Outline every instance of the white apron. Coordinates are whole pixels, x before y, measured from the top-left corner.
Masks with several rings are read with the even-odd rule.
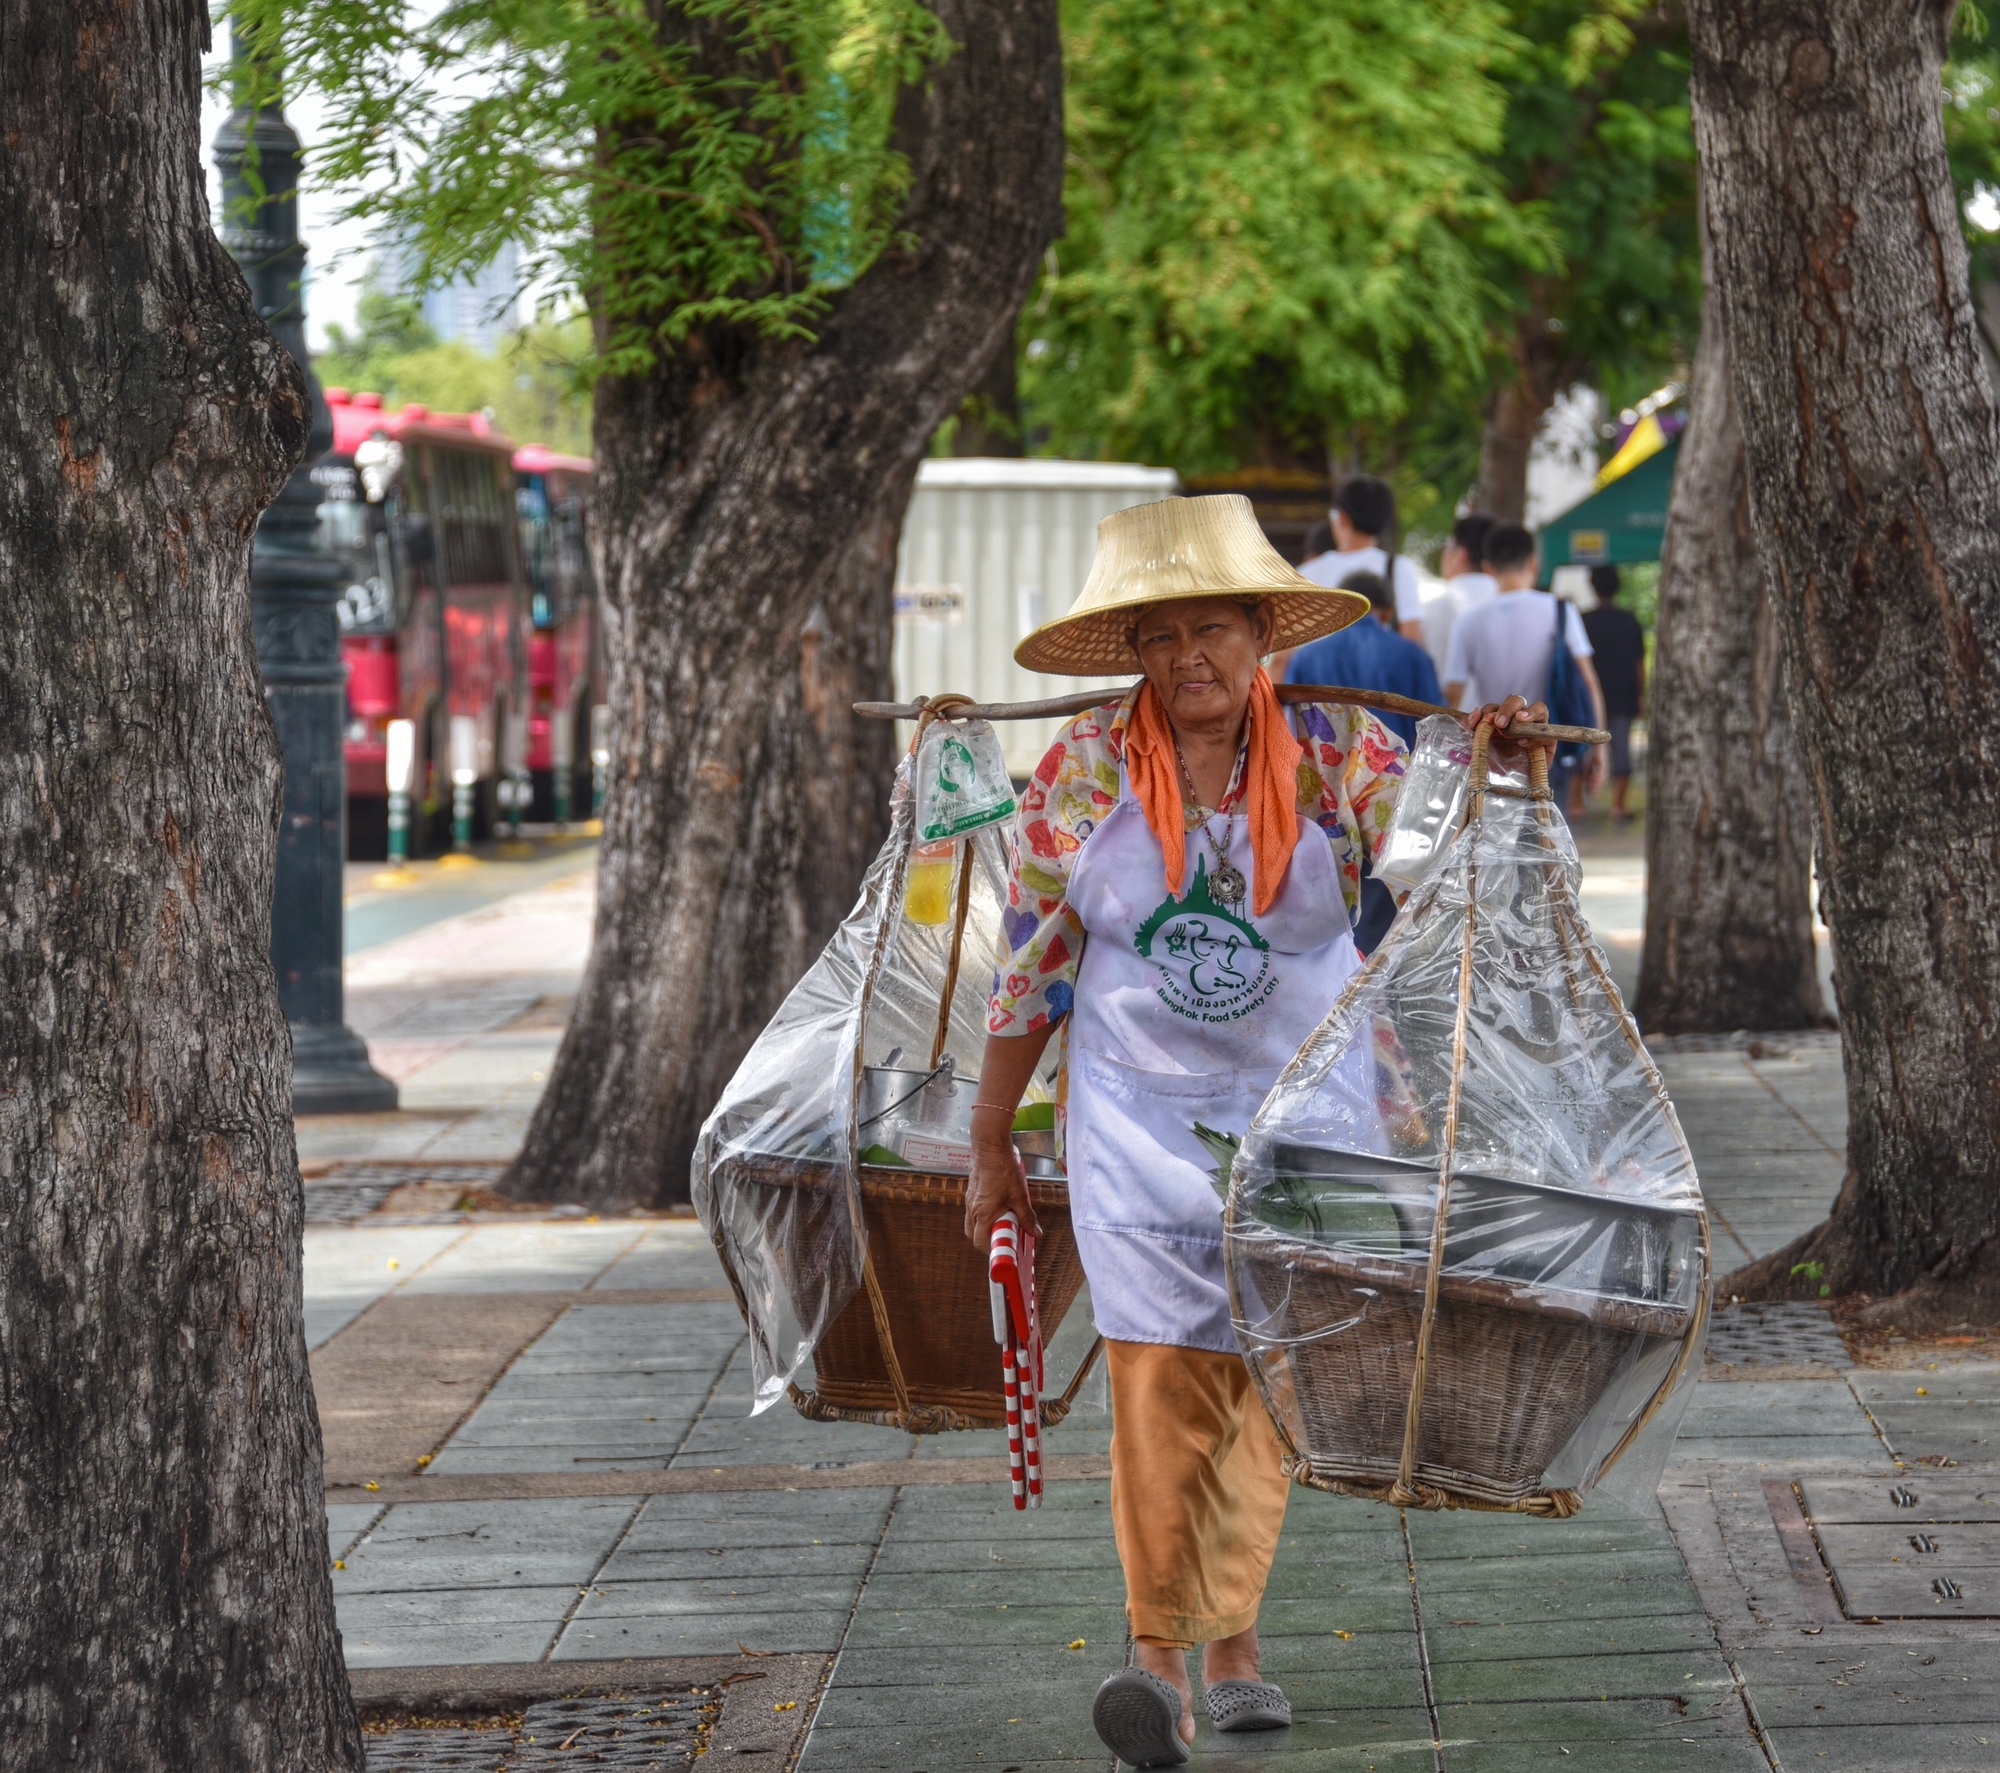
[[[1217,905],[1206,889],[1214,857],[1201,830],[1188,834],[1183,899],[1167,890],[1163,854],[1121,769],[1119,802],[1086,842],[1073,867],[1067,898],[1087,934],[1069,1031],[1066,1154],[1073,1220],[1099,1331],[1108,1338],[1236,1353],[1223,1268],[1221,1199],[1210,1177],[1216,1163],[1193,1132],[1193,1122],[1240,1136],[1282,1070],[1359,965],[1331,845],[1322,829],[1299,817],[1297,842],[1278,899],[1263,916],[1253,914],[1255,871],[1246,815],[1212,816],[1208,823],[1252,888],[1234,909]]]

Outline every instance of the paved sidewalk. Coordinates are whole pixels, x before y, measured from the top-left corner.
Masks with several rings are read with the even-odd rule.
[[[485,1713],[541,1721],[462,1735],[448,1764],[437,1732],[374,1736],[376,1767],[558,1765],[541,1732],[566,1693],[633,1692],[660,1706],[657,1744],[623,1766],[686,1766],[695,1751],[815,1772],[1110,1765],[1087,1720],[1091,1692],[1125,1654],[1122,1590],[1108,1524],[1108,1427],[1101,1388],[1051,1437],[1048,1506],[1025,1516],[1011,1510],[997,1434],[915,1439],[869,1426],[810,1424],[783,1408],[752,1420],[742,1325],[700,1227],[688,1218],[532,1218],[451,1212],[466,1162],[505,1158],[545,1069],[588,934],[588,876],[571,876],[439,921],[360,956],[354,1012],[404,1048],[407,1112],[378,1122],[303,1122],[312,1198],[376,1190],[351,1178],[371,1162],[409,1179],[380,1212],[307,1230],[307,1312],[327,1447],[329,1546],[349,1663],[371,1714]],[[1295,1491],[1264,1615],[1266,1669],[1290,1691],[1299,1720],[1288,1734],[1200,1741],[1202,1767],[1797,1769],[2000,1769],[2000,1696],[1993,1690],[2000,1607],[2000,1366],[1855,1367],[1821,1312],[1726,1313],[1658,1498],[1598,1499],[1574,1522],[1410,1513]],[[1708,1188],[1723,1268],[1775,1248],[1822,1214],[1840,1178],[1844,1117],[1836,1045],[1815,1038],[1662,1058]],[[1072,1359],[1088,1326],[1077,1316],[1056,1357]]]

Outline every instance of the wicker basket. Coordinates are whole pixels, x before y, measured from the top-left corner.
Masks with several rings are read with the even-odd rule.
[[[1549,1464],[1572,1437],[1628,1356],[1652,1337],[1681,1343],[1690,1331],[1691,1307],[1639,1303],[1449,1273],[1440,1279],[1413,1476],[1419,1484],[1477,1503],[1511,1509],[1537,1492]],[[1247,1258],[1262,1301],[1274,1312],[1273,1333],[1289,1344],[1286,1361],[1307,1443],[1296,1450],[1294,1477],[1321,1486],[1386,1491],[1398,1478],[1423,1309],[1424,1273],[1421,1264],[1275,1239]]]
[[[857,1420],[922,1432],[1005,1426],[999,1352],[994,1339],[987,1267],[964,1234],[966,1176],[863,1164],[858,1170],[868,1246],[910,1410],[901,1409],[868,1290],[860,1286],[820,1339],[814,1354],[815,1388],[792,1397],[801,1412],[820,1419]],[[1029,1192],[1043,1231],[1036,1245],[1036,1286],[1044,1340],[1051,1341],[1081,1289],[1084,1277],[1070,1218],[1067,1183],[1034,1179]],[[828,1214],[841,1209],[844,1175],[838,1164],[738,1156],[728,1160],[734,1185],[752,1189],[810,1190],[824,1194]],[[1051,1427],[1067,1413],[1067,1400],[1052,1397],[1043,1404],[1042,1422]],[[800,1240],[817,1248],[823,1239]]]

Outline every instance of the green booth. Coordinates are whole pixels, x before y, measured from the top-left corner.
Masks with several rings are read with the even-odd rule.
[[[1678,434],[1565,513],[1545,521],[1539,532],[1542,583],[1546,585],[1557,567],[1651,562],[1659,559],[1680,438]]]

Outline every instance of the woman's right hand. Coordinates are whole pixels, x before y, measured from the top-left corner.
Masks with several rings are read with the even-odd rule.
[[[966,1198],[965,1227],[967,1238],[983,1256],[989,1250],[992,1226],[1003,1213],[1013,1212],[1022,1226],[1034,1235],[1041,1231],[1031,1206],[1024,1171],[1011,1137],[1011,1119],[994,1131],[975,1126]],[[1000,1121],[1000,1115],[978,1117]]]

